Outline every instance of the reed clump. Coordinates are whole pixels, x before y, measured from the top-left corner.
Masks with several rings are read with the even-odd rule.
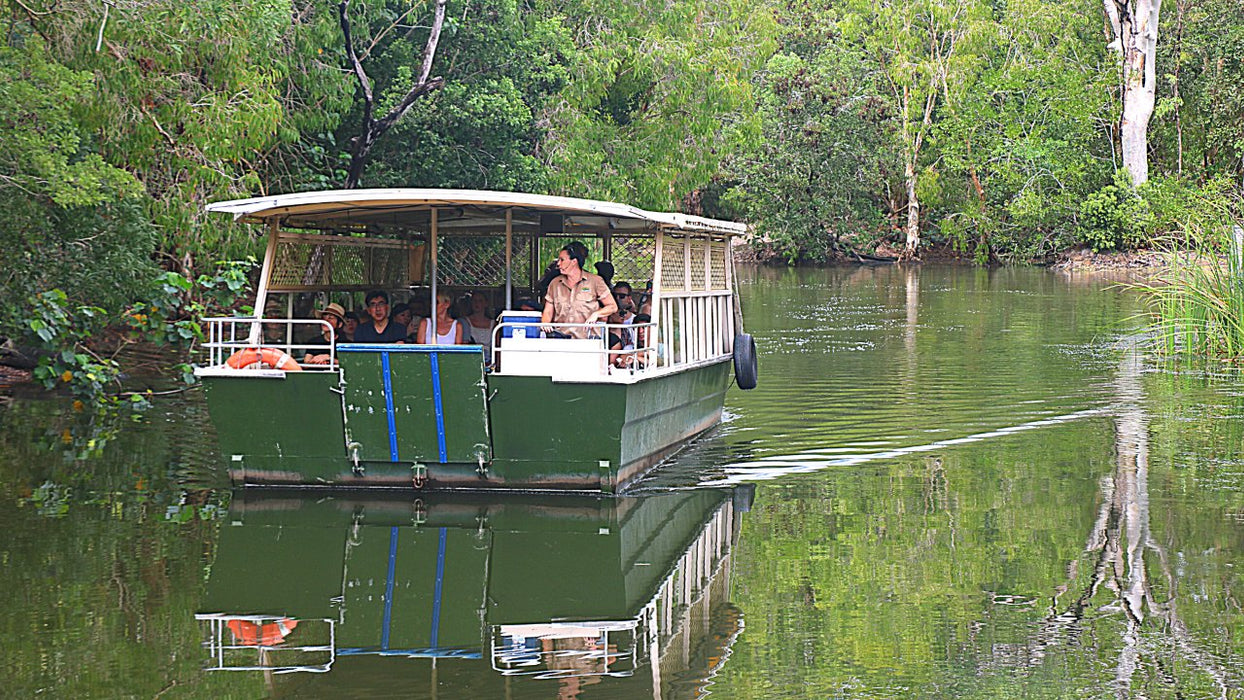
[[[1166,253],[1168,263],[1149,280],[1130,284],[1146,296],[1145,321],[1155,349],[1167,354],[1185,354],[1236,362],[1244,361],[1244,224],[1237,215],[1239,201],[1219,210],[1221,224],[1209,226],[1194,225],[1185,230],[1181,240],[1171,242]]]

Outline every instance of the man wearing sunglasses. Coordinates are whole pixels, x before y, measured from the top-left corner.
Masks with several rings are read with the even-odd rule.
[[[618,310],[608,321],[612,324],[631,324],[635,316],[635,304],[631,285],[623,281],[616,284],[613,288],[613,296],[617,304]],[[624,345],[633,345],[634,341],[633,332],[629,329],[620,329],[615,331]]]

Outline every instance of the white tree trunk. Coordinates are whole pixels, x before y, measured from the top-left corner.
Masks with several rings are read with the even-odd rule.
[[[1138,186],[1148,180],[1147,149],[1147,128],[1154,109],[1156,96],[1156,51],[1161,0],[1105,0],[1107,19],[1116,33],[1115,40],[1121,53],[1123,73],[1122,88],[1123,111],[1120,128],[1123,165],[1130,175],[1133,185]]]
[[[918,251],[920,242],[919,225],[919,204],[917,196],[917,180],[914,157],[907,159],[904,172],[906,181],[907,199],[907,220],[905,228],[905,258],[912,258],[916,256]]]

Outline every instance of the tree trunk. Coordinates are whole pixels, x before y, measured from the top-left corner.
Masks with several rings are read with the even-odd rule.
[[[380,119],[374,119],[375,98],[370,80],[354,47],[351,24],[348,12],[350,0],[342,0],[339,5],[339,21],[350,67],[359,84],[364,103],[363,115],[359,135],[352,139],[351,160],[344,189],[352,189],[359,184],[370,151],[374,144],[406,114],[417,99],[443,86],[443,78],[430,76],[444,22],[447,0],[436,0],[433,20],[425,46],[418,78],[402,99]]]
[[[1142,185],[1148,178],[1147,147],[1147,128],[1154,109],[1156,96],[1156,51],[1161,0],[1105,0],[1107,16],[1115,33],[1122,59],[1123,78],[1122,85],[1123,112],[1120,127],[1122,161],[1135,187]]]
[[[907,219],[905,227],[905,249],[903,257],[907,259],[916,257],[920,242],[919,227],[919,204],[917,196],[917,179],[914,158],[908,158],[905,163],[904,170],[907,195]]]

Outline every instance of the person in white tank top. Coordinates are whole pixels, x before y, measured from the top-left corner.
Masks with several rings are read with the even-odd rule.
[[[489,315],[489,298],[483,291],[474,291],[469,296],[469,315],[458,320],[466,326],[467,335],[473,343],[483,346],[485,357],[491,357],[492,338],[494,326],[493,320]]]
[[[423,344],[451,345],[464,343],[463,325],[449,316],[449,309],[451,302],[449,295],[445,292],[438,291],[436,309],[436,337],[433,341],[432,319],[422,319],[418,333],[418,340]]]

